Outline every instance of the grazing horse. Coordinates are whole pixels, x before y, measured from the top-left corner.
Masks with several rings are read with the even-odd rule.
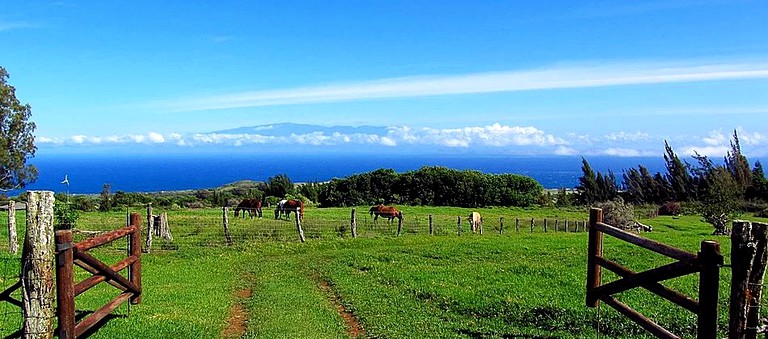
[[[377,206],[372,206],[369,210],[370,215],[374,216],[374,222],[376,222],[379,216],[387,219],[391,223],[394,218],[398,218],[400,221],[404,218],[402,212],[397,210],[394,206],[375,205]]]
[[[470,230],[474,233],[479,230],[482,234],[482,219],[479,213],[480,212],[471,212],[469,216]]]
[[[302,221],[304,216],[304,203],[300,200],[293,199],[291,200],[281,200],[275,210],[275,219],[280,219],[280,215],[282,214],[286,216],[287,220],[290,220],[290,213],[294,212],[300,221]]]
[[[235,214],[234,212],[235,218],[239,216],[240,211],[243,211],[243,218],[245,218],[246,210],[252,220],[255,212],[260,219],[262,216],[262,203],[260,199],[243,199],[238,205],[235,209]]]

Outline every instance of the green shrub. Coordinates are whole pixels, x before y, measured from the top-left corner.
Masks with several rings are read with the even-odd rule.
[[[680,215],[682,211],[682,207],[681,207],[680,203],[672,201],[668,201],[659,207],[658,212],[659,215],[666,215],[671,216]]]

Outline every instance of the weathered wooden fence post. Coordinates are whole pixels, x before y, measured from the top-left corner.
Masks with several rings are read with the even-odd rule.
[[[719,268],[723,263],[723,258],[720,252],[720,248],[719,243],[712,241],[702,241],[700,253],[698,255],[701,262],[701,269],[699,281],[699,310],[697,320],[697,338],[702,339],[715,339],[717,336],[717,318],[718,314],[717,309],[719,281]]]
[[[357,234],[356,227],[356,209],[352,207],[351,214],[350,226],[352,238],[356,238]]]
[[[602,209],[596,208],[591,208],[589,221],[590,225],[589,229],[588,248],[588,259],[587,282],[586,304],[590,307],[597,307],[598,299],[593,296],[593,290],[600,286],[601,278],[601,267],[597,263],[596,257],[602,257],[603,252],[602,248],[603,238],[603,234],[596,227],[597,223],[602,222],[603,218]]]
[[[751,300],[747,319],[747,325],[750,329],[759,327],[760,317],[760,309],[762,298],[762,291],[764,284],[764,278],[768,261],[768,224],[762,223],[754,222],[752,227],[753,235],[753,240],[756,247],[756,251],[754,259],[752,263],[752,271],[750,274],[749,284]],[[755,339],[757,336],[757,330],[746,333],[748,339]]]
[[[544,218],[543,225],[543,230],[545,234],[547,231],[547,218]]]
[[[565,232],[569,232],[569,226],[568,219],[566,219],[565,222]]]
[[[399,237],[401,235],[403,223],[403,219],[402,218],[398,218],[398,223],[397,236]]]
[[[298,207],[296,210],[296,217],[294,218],[301,242],[304,243],[305,241],[305,237],[304,232],[301,226],[301,222],[300,219],[302,219],[298,216],[299,214],[300,213]]]
[[[459,215],[457,218],[457,235],[461,236],[461,218]]]
[[[732,279],[730,295],[729,322],[729,338],[739,339],[744,338],[748,309],[748,279],[750,274],[751,264],[755,254],[755,247],[751,242],[751,230],[752,226],[750,222],[741,220],[733,221],[731,237],[731,255]]]
[[[732,227],[731,240],[731,257],[732,275],[730,297],[729,320],[729,338],[755,338],[759,320],[759,312],[766,261],[766,245],[768,241],[765,224],[756,223],[740,220],[735,220]]]
[[[173,240],[173,239],[168,222],[168,219],[167,212],[163,212],[158,216],[159,220],[158,234],[162,239],[169,240]]]
[[[502,235],[503,233],[504,221],[504,217],[502,217],[504,216],[500,217],[500,221],[499,234]]]
[[[55,244],[53,224],[54,218],[54,196],[52,191],[28,191],[26,227],[21,278],[22,282],[22,308],[24,316],[23,329],[23,338],[53,338],[54,330],[54,302],[55,296],[54,285],[54,262]]]
[[[430,214],[428,217],[429,229],[429,233],[430,235],[434,235],[433,222],[433,216]]]
[[[141,216],[137,213],[132,213],[130,217],[131,221],[131,226],[135,227],[135,231],[129,237],[129,255],[135,257],[136,259],[129,267],[128,276],[129,274],[129,280],[137,286],[141,291],[142,287],[141,244]],[[131,298],[130,303],[133,304],[137,304],[141,303],[143,292],[138,295]]]
[[[8,219],[9,241],[9,249],[10,253],[14,254],[14,255],[18,253],[18,242],[17,235],[15,205],[15,201],[9,199],[8,206]]]
[[[556,233],[558,232],[558,228],[559,220],[557,219],[556,218],[554,228],[554,232]]]
[[[535,222],[533,217],[531,220],[530,228],[530,232],[532,233],[534,232],[534,228]]]
[[[74,261],[73,238],[71,230],[60,230],[55,232],[57,250],[56,269],[57,295],[58,323],[58,334],[59,338],[75,338],[75,326],[76,320],[75,316],[74,285]]]
[[[518,233],[519,233],[519,218],[516,218],[515,221],[515,232]]]
[[[226,207],[223,207],[223,216],[222,214],[223,221],[223,225],[226,241],[228,246],[231,246],[233,242],[230,234],[228,216],[228,207],[224,206]]]
[[[153,229],[154,221],[152,215],[152,208],[151,203],[147,203],[147,237],[145,241],[144,252],[146,253],[150,253],[152,244],[153,234]]]

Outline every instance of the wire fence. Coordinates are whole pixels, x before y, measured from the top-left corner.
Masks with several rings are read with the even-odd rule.
[[[20,331],[23,325],[23,317],[21,305],[7,299],[21,301],[21,292],[19,287],[21,272],[21,247],[25,234],[26,215],[21,211],[15,215],[15,219],[17,227],[17,245],[19,249],[16,254],[10,251],[11,246],[8,226],[9,222],[7,210],[0,214],[0,292],[4,292],[0,301],[0,337],[5,338],[16,337],[20,336]]]
[[[375,238],[420,235],[453,236],[480,235],[481,231],[473,232],[466,216],[443,214],[408,214],[401,222],[396,218],[391,220],[381,217],[376,220],[366,212],[355,214],[356,237],[361,238]],[[194,211],[184,210],[161,211],[166,213],[172,239],[161,239],[154,232],[151,250],[176,250],[184,246],[201,246],[208,247],[227,246],[228,240],[224,225],[224,210],[207,209]],[[283,217],[275,219],[271,211],[265,210],[262,218],[252,217],[247,213],[234,217],[233,210],[228,210],[226,220],[229,237],[234,244],[258,241],[284,241],[301,242],[295,216],[292,212],[290,220]],[[503,216],[495,216],[482,219],[482,235],[505,235],[528,233],[585,232],[586,220],[555,219]],[[305,215],[299,224],[307,241],[347,238],[352,238],[352,215],[344,217],[318,209]],[[149,228],[149,224],[144,224],[145,238]],[[111,224],[118,222],[119,218],[114,218]],[[157,210],[152,213],[161,213]]]

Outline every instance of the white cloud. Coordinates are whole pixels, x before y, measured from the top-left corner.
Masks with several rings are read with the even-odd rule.
[[[161,134],[154,132],[149,132],[147,136],[148,140],[153,143],[163,143],[165,142],[165,138]]]
[[[659,62],[605,62],[576,65],[558,65],[547,68],[457,75],[438,75],[384,79],[351,83],[308,86],[283,89],[260,90],[200,98],[194,97],[155,103],[156,108],[173,111],[185,111],[206,110],[348,101],[389,98],[401,98],[446,95],[520,91],[614,86],[742,79],[768,78],[768,63],[761,61],[724,60],[715,62],[689,61]]]
[[[708,137],[703,138],[702,140],[706,145],[713,146],[722,145],[728,141],[725,140],[727,140],[725,136],[722,132],[718,131],[711,131]]]
[[[607,140],[614,141],[639,141],[646,140],[650,139],[650,134],[643,132],[636,132],[630,133],[622,131],[620,132],[615,132],[605,135],[603,138]]]
[[[711,158],[716,157],[723,157],[730,150],[730,146],[687,146],[682,149],[682,154],[689,155],[693,155],[697,153],[700,155],[706,156]]]
[[[555,149],[554,154],[557,155],[569,156],[578,154],[579,153],[575,149],[564,146],[559,146]]]
[[[635,149],[625,148],[609,148],[605,150],[604,149],[603,154],[606,155],[624,157],[632,157],[647,156],[651,156],[658,155],[658,152],[643,151]]]

